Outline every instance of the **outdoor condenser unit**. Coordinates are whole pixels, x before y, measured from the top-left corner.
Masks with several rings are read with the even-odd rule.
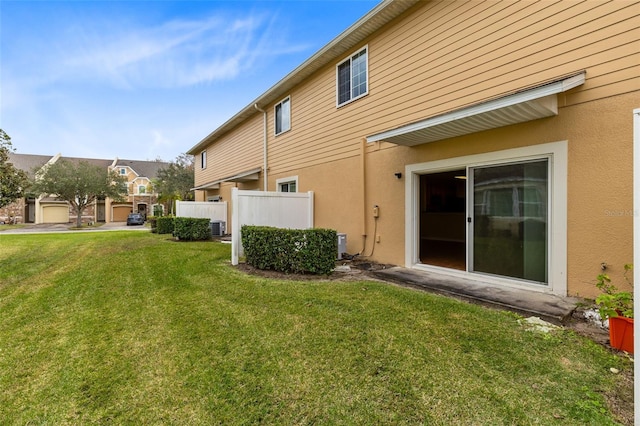
[[[226,225],[225,221],[217,220],[215,220],[210,222],[211,232],[212,236],[224,236],[226,231]]]
[[[337,260],[342,260],[342,253],[346,253],[347,235],[348,234],[342,233],[338,233],[337,235],[337,239],[338,253]]]

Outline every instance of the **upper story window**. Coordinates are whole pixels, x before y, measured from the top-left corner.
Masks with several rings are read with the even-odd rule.
[[[275,105],[275,134],[277,135],[290,130],[291,126],[291,118],[290,97],[288,97],[279,103]]]
[[[206,151],[202,151],[200,156],[201,168],[202,169],[206,169]]]
[[[337,107],[362,97],[368,93],[368,48],[365,47],[337,65]]]
[[[146,186],[144,185],[139,185],[138,188],[138,193],[141,194],[145,194],[146,192]]]
[[[119,170],[119,174],[121,175],[125,175],[127,174],[126,169],[127,168],[120,168]]]

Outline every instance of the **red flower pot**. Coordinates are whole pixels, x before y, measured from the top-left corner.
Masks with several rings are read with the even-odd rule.
[[[609,327],[610,343],[612,347],[621,350],[631,353],[634,353],[634,319],[618,316],[618,317],[609,317]]]

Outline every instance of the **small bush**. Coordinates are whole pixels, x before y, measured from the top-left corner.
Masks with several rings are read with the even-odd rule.
[[[148,218],[148,223],[150,224],[152,233],[157,233],[157,217],[153,216],[155,217],[152,217]]]
[[[163,217],[158,217],[156,221],[157,227],[157,234],[173,234],[174,230],[174,222],[175,218],[171,216],[165,216]]]
[[[310,229],[304,230],[254,226],[242,226],[241,231],[242,243],[247,263],[259,269],[268,269],[288,273],[298,273],[329,274],[334,267],[337,256],[337,231],[328,229]]]
[[[175,220],[174,234],[179,240],[194,241],[199,241],[211,239],[210,220],[206,218],[198,218],[176,217]]]

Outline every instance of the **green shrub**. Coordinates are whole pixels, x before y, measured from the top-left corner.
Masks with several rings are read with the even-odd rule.
[[[152,233],[157,233],[157,217],[153,216],[153,217],[148,218],[148,223],[150,224]]]
[[[172,216],[164,216],[162,217],[158,217],[156,221],[157,227],[157,234],[173,234],[174,230],[174,222],[175,218]]]
[[[335,266],[335,261],[337,257],[337,231],[328,229],[309,229],[305,230],[291,229],[282,229],[270,227],[250,226],[245,225],[241,229],[242,243],[247,263],[259,269],[268,269],[288,273],[298,273],[329,274]]]
[[[207,218],[199,218],[177,217],[175,219],[174,236],[181,240],[192,241],[199,241],[211,239],[210,220]]]

